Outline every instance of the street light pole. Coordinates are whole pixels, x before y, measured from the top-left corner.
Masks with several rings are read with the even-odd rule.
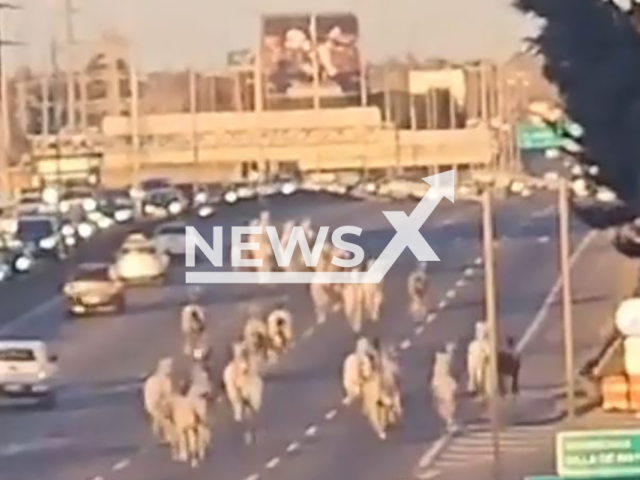
[[[485,282],[485,298],[487,322],[489,332],[491,351],[489,369],[490,390],[489,395],[489,409],[491,424],[493,452],[493,480],[500,480],[501,476],[500,459],[500,423],[498,399],[498,359],[499,337],[497,313],[497,304],[494,247],[494,237],[492,203],[491,193],[489,189],[485,189],[482,199],[482,211]]]
[[[567,395],[567,413],[570,420],[574,420],[576,412],[574,370],[573,314],[572,307],[572,287],[571,282],[570,247],[570,238],[569,233],[570,229],[569,208],[568,187],[566,179],[561,179],[559,187],[559,224],[560,246],[560,257],[563,291],[563,300],[562,304],[563,310],[564,337],[565,357],[565,368]]]

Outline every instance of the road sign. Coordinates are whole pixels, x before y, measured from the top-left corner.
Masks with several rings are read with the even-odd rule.
[[[556,438],[556,454],[557,472],[562,477],[573,479],[581,478],[596,479],[625,478],[640,478],[640,430],[594,430],[586,431],[560,432]]]
[[[554,475],[538,475],[534,476],[528,476],[523,480],[595,480],[592,478],[573,478],[569,479],[566,477],[561,477]],[[607,477],[608,480],[625,480],[623,479],[615,479]],[[601,478],[597,480],[606,480]],[[628,476],[627,479],[628,480]]]
[[[562,134],[552,127],[545,125],[520,124],[517,128],[517,135],[519,147],[524,150],[540,150],[552,148],[561,148],[564,144],[566,140]]]

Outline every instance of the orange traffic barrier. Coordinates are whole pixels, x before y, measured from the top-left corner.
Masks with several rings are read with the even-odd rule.
[[[630,386],[628,377],[625,375],[613,375],[605,377],[601,380],[601,386],[603,401],[602,408],[606,411],[625,411],[630,409]],[[640,400],[640,377],[636,377],[638,380],[638,400]]]
[[[634,375],[629,377],[629,408],[633,411],[640,411],[640,376]]]

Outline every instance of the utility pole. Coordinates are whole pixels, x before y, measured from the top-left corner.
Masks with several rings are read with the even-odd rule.
[[[196,74],[193,68],[189,68],[189,105],[191,121],[192,145],[193,159],[194,163],[198,163],[199,159],[198,130],[198,120],[197,116],[198,112],[197,95],[197,88],[198,84]]]
[[[73,4],[73,0],[65,0],[64,7],[65,29],[67,56],[67,128],[71,131],[75,130],[76,126],[76,97],[74,65],[75,53],[75,35],[73,21],[73,17],[77,12]]]
[[[22,8],[14,4],[1,2],[0,5],[0,101],[1,103],[0,108],[2,120],[2,131],[1,135],[2,149],[0,153],[1,185],[1,192],[5,199],[12,199],[12,192],[9,168],[9,161],[11,150],[11,141],[12,135],[10,117],[7,75],[5,65],[5,60],[4,47],[22,45],[22,42],[11,41],[4,38],[5,27],[4,22],[5,18],[4,13],[5,10],[19,10]]]
[[[570,257],[570,241],[569,234],[570,228],[568,186],[566,179],[561,179],[559,187],[559,212],[560,256],[563,291],[563,299],[562,303],[563,311],[564,336],[565,352],[565,367],[567,395],[567,411],[569,420],[574,420],[576,412],[574,370],[573,314],[572,309],[572,291]]]
[[[500,457],[500,424],[498,398],[498,363],[499,335],[497,313],[497,306],[496,283],[494,249],[494,234],[491,191],[485,188],[482,199],[482,217],[485,281],[485,296],[487,323],[489,331],[491,355],[490,354],[489,373],[490,388],[489,397],[489,409],[491,425],[493,452],[493,480],[500,480],[501,476]]]
[[[133,160],[132,185],[136,186],[139,180],[141,156],[140,147],[139,116],[139,96],[138,79],[133,51],[131,52],[129,62],[129,69],[130,67],[129,78],[131,97],[130,107],[131,139]]]

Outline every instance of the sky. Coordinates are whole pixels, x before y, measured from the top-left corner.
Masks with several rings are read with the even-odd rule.
[[[227,51],[255,46],[258,42],[260,15],[270,13],[317,11],[351,11],[359,17],[362,35],[361,46],[363,53],[368,60],[374,61],[411,52],[419,58],[435,57],[462,60],[481,58],[504,59],[523,47],[521,39],[535,31],[535,22],[526,18],[512,8],[508,0],[207,0],[73,0],[78,12],[73,19],[78,39],[87,41],[106,29],[133,34],[137,64],[144,70],[187,67],[218,68],[224,65]],[[49,59],[49,41],[53,34],[63,32],[62,0],[12,0],[25,7],[21,12],[5,12],[6,35],[27,42],[27,46],[7,52],[11,66],[20,63],[41,66]]]

